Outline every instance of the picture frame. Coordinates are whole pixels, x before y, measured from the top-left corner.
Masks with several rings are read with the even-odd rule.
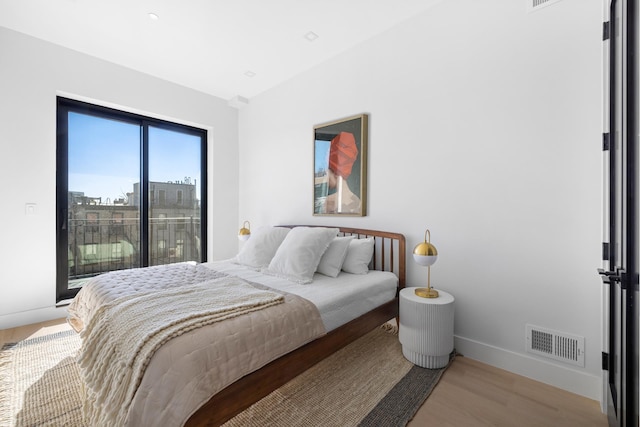
[[[367,198],[367,156],[368,134],[368,114],[359,114],[334,121],[314,126],[314,158],[313,171],[314,175],[313,194],[313,216],[366,216]]]

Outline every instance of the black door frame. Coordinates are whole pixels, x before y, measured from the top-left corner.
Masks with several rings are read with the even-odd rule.
[[[609,425],[617,427],[638,426],[638,276],[638,170],[638,101],[639,97],[637,80],[638,74],[638,10],[635,0],[611,0],[609,4],[609,32],[605,31],[605,39],[609,38],[609,99],[605,101],[609,103],[609,134],[605,135],[605,150],[609,150],[609,244],[604,256],[609,266],[607,271],[601,271],[605,283],[609,285],[609,305],[608,322],[609,346],[603,358],[603,368],[607,379],[606,400]],[[621,17],[616,16],[616,8],[621,5]],[[619,46],[622,59],[617,56]],[[616,150],[621,150],[621,156],[617,155]],[[619,62],[622,69],[616,68]]]

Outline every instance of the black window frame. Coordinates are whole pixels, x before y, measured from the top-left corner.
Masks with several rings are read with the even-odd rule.
[[[148,151],[149,149],[148,130],[150,126],[166,130],[175,131],[201,137],[200,194],[200,262],[207,262],[207,188],[208,130],[133,113],[60,96],[57,97],[56,119],[57,123],[56,149],[56,302],[72,299],[80,289],[68,289],[68,198],[69,194],[68,183],[68,113],[73,112],[139,125],[141,131],[140,206],[140,265],[144,267],[148,266],[150,257],[149,224],[149,161]]]

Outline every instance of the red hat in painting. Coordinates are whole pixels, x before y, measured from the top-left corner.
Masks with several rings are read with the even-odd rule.
[[[329,163],[329,168],[334,171],[334,173],[346,179],[351,173],[353,164],[358,156],[358,151],[353,133],[344,132],[340,132],[337,136],[332,139],[330,144]]]

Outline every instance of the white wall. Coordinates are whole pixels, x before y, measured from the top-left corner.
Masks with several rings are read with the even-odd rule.
[[[600,281],[595,270],[600,266],[601,212],[602,7],[600,1],[566,0],[527,15],[524,0],[447,0],[421,15],[257,97],[240,112],[240,220],[250,220],[253,226],[283,223],[339,224],[404,232],[410,251],[428,228],[441,257],[432,269],[432,284],[456,296],[456,347],[464,355],[600,400],[600,309]],[[313,125],[360,113],[370,113],[368,217],[361,218],[312,217]],[[525,352],[525,327],[527,323],[586,337],[586,368],[581,368],[532,356]],[[424,285],[427,272],[408,260],[408,285]]]
[[[238,154],[238,112],[221,99],[203,94],[186,88],[5,29],[0,27],[0,180],[3,184],[0,222],[3,226],[0,262],[0,329],[66,316],[64,308],[55,309],[56,184],[56,95],[69,94],[103,104],[205,128],[209,130],[209,260],[231,257],[237,248],[238,188],[237,172]],[[25,215],[25,203],[36,203],[37,214],[29,217]]]

